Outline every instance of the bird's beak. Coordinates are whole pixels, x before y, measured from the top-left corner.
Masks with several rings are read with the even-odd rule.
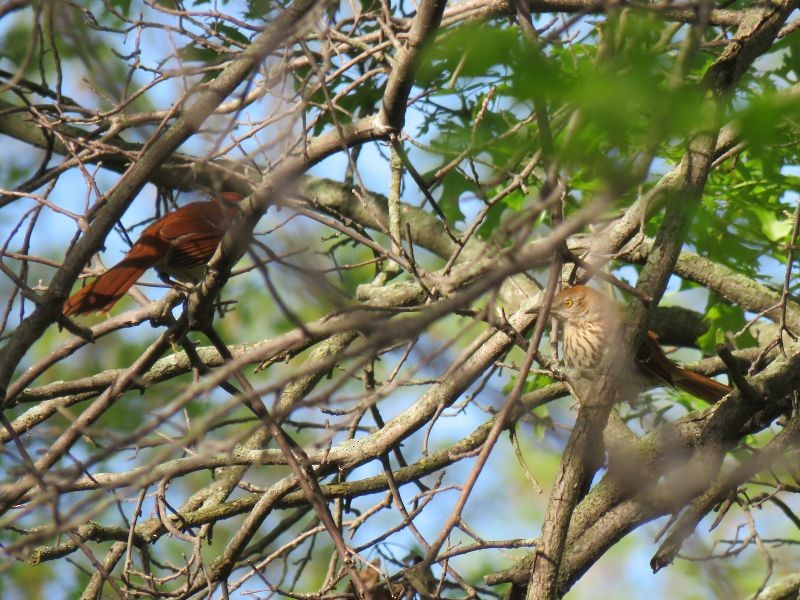
[[[541,311],[542,305],[542,301],[544,296],[544,292],[539,292],[539,293],[527,300],[522,303],[521,308],[525,314],[536,315]]]

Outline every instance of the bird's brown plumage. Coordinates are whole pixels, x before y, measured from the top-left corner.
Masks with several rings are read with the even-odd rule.
[[[108,312],[113,306],[149,268],[154,267],[174,278],[183,281],[197,281],[202,275],[206,263],[210,260],[237,210],[236,204],[243,196],[232,192],[226,192],[218,199],[188,204],[164,216],[147,227],[122,260],[104,273],[100,277],[71,296],[63,305],[62,312],[66,315],[79,315],[97,312]]]
[[[551,305],[551,314],[564,324],[563,343],[565,358],[569,367],[588,370],[597,368],[610,345],[623,343],[623,321],[620,306],[599,292],[586,286],[579,285],[559,291],[555,296]],[[718,401],[731,392],[731,388],[715,380],[677,365],[666,356],[655,333],[649,330],[646,340],[637,350],[635,358],[636,367],[650,379],[674,386],[697,397],[713,403]]]

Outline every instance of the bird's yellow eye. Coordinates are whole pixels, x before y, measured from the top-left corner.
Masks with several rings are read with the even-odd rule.
[[[572,307],[574,303],[574,301],[573,300],[568,298],[564,302],[564,306],[566,306],[568,308]]]

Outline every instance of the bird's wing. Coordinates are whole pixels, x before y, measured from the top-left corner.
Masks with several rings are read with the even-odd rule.
[[[668,359],[658,341],[658,336],[652,331],[648,331],[647,339],[640,347],[637,353],[637,360],[644,368],[673,386],[674,382],[673,376],[675,371],[678,367]]]
[[[228,217],[216,202],[198,202],[183,207],[172,213],[172,218],[167,218],[158,232],[158,236],[170,245],[163,261],[164,267],[176,269],[188,269],[206,263],[213,255],[224,233]]]

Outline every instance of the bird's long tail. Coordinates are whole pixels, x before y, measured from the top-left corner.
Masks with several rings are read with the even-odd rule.
[[[696,397],[711,403],[719,402],[722,398],[733,391],[732,388],[704,375],[678,366],[672,375],[674,385],[680,389]]]
[[[699,373],[684,368],[674,363],[668,358],[659,344],[657,335],[649,330],[646,342],[639,349],[637,359],[644,369],[680,389],[696,397],[715,404],[732,391],[730,387]]]
[[[134,284],[144,273],[147,269],[155,265],[159,258],[159,254],[150,245],[137,243],[131,249],[124,259],[104,273],[95,281],[84,287],[73,295],[63,304],[62,311],[64,315],[79,315],[97,312],[108,312],[113,306]]]

